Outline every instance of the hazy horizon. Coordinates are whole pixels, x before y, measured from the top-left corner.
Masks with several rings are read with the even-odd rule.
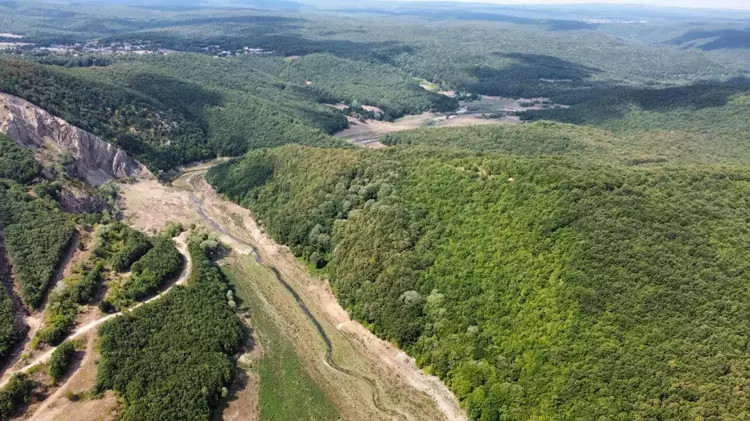
[[[733,9],[750,10],[750,3],[746,0],[714,0],[709,7],[704,0],[667,0],[645,1],[621,0],[600,0],[596,1],[586,0],[545,0],[539,1],[517,0],[396,0],[400,2],[444,2],[481,3],[501,5],[512,5],[545,6],[550,5],[554,6],[577,5],[620,5],[627,6],[640,5],[660,7],[674,7],[678,8],[683,7],[709,9]]]

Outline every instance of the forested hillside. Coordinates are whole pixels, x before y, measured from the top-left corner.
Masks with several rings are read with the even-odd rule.
[[[125,62],[120,66],[92,71],[64,71],[53,66],[44,66],[18,61],[0,59],[0,90],[24,98],[46,110],[125,149],[157,172],[168,171],[176,166],[221,155],[238,155],[250,148],[274,146],[294,142],[323,146],[339,143],[325,134],[346,127],[345,116],[315,103],[325,99],[315,92],[292,86],[288,90],[268,76],[233,65],[224,70],[209,67],[208,58],[183,56],[149,62]]]
[[[4,238],[0,234],[0,253],[4,253],[0,257],[0,273],[0,364],[4,364],[6,358],[19,338],[19,334],[14,312],[15,306],[11,294],[10,269],[7,265],[7,258],[5,257]]]
[[[73,234],[74,228],[71,222],[51,204],[31,197],[20,183],[29,182],[39,174],[40,168],[32,153],[16,145],[12,140],[0,133],[0,260],[0,323],[0,366],[4,363],[6,357],[20,337],[19,326],[16,320],[16,310],[11,293],[14,277],[21,287],[23,301],[30,307],[38,306],[52,279],[53,274]]]
[[[623,140],[617,147],[623,149],[627,145],[640,144],[652,151],[652,155],[677,156],[683,161],[737,163],[748,164],[750,160],[750,144],[746,141],[750,123],[746,116],[750,114],[750,80],[739,78],[722,83],[714,82],[699,83],[687,86],[661,89],[628,89],[603,92],[598,98],[584,101],[565,109],[530,111],[523,113],[522,118],[529,120],[554,120],[583,125],[601,127],[613,132]]]
[[[172,55],[123,60],[105,68],[92,69],[88,68],[71,69],[74,73],[88,79],[114,82],[152,96],[170,107],[177,109],[205,128],[208,141],[216,152],[223,155],[237,155],[251,148],[276,146],[292,142],[321,146],[341,145],[336,140],[326,135],[347,127],[346,118],[340,113],[320,104],[337,100],[329,95],[303,85],[285,82],[234,60],[217,60],[209,56],[194,54],[174,54]]]
[[[31,152],[19,146],[5,135],[0,134],[0,179],[7,179],[22,183],[30,181],[39,173],[40,167]]]
[[[286,58],[278,57],[251,57],[244,60],[254,67],[275,75],[281,78],[301,85],[310,82],[310,86],[323,91],[332,97],[349,104],[356,103],[378,107],[383,110],[387,119],[393,119],[408,114],[416,114],[426,111],[449,111],[458,107],[458,102],[454,99],[423,89],[416,80],[391,65],[358,61],[341,58],[328,54],[312,54],[307,56]]]
[[[425,369],[442,377],[464,403],[472,420],[556,418],[583,419],[684,418],[739,413],[749,403],[733,390],[742,390],[744,368],[750,359],[740,339],[748,335],[743,319],[750,313],[746,288],[748,253],[747,191],[750,175],[744,171],[610,167],[567,157],[512,157],[433,149],[370,151],[325,151],[313,148],[287,147],[251,153],[241,160],[216,167],[209,175],[210,181],[231,198],[251,208],[278,240],[291,246],[296,253],[326,271],[340,300],[356,317],[409,351]]]
[[[156,169],[165,169],[178,164],[209,157],[211,153],[201,128],[184,116],[148,97],[110,84],[101,84],[70,76],[54,69],[19,61],[0,60],[0,91],[19,96],[79,127],[89,131],[124,148]]]
[[[743,22],[697,14],[695,23],[658,13],[642,19],[632,10],[614,20],[605,7],[584,16],[566,7],[553,16],[541,9],[475,10],[491,6],[426,4],[409,8],[282,12],[226,8],[0,2],[0,90],[22,98],[122,148],[148,166],[164,182],[182,165],[218,157],[236,157],[213,167],[206,177],[219,193],[252,210],[267,232],[329,281],[342,305],[369,329],[407,351],[422,369],[443,379],[473,420],[743,420],[749,418],[750,210],[750,83]],[[123,314],[101,326],[96,392],[113,390],[121,401],[121,420],[210,420],[231,392],[236,356],[246,338],[235,311],[239,303],[214,260],[224,256],[216,241],[193,229],[188,246],[193,267],[189,282],[130,312],[125,309],[154,295],[182,272],[184,260],[170,237],[181,230],[152,236],[113,221],[122,209],[113,204],[112,213],[77,217],[62,213],[56,200],[66,164],[42,170],[32,154],[0,135],[0,237],[26,307],[39,308],[75,233],[96,235],[90,258],[74,268],[51,296],[31,348],[58,345],[68,338],[85,306]],[[303,402],[305,386],[270,394],[267,390],[315,377],[320,355],[301,355],[323,347],[273,349],[282,330],[261,338],[259,369],[261,379],[289,370],[258,388],[261,412],[283,413],[284,395]],[[326,364],[351,371],[351,386],[372,394],[373,410],[399,412],[399,390],[391,390],[345,363],[357,353],[338,336],[327,335],[307,294],[291,294],[327,351]],[[0,363],[19,337],[9,284],[0,289]],[[37,383],[18,376],[2,397],[1,419],[25,404]],[[339,412],[350,404],[327,388],[328,376],[313,388],[311,414]],[[159,185],[185,199],[161,203],[164,207],[186,205],[220,232],[193,191]],[[359,149],[331,135],[350,126],[369,135],[380,150]],[[45,370],[53,381],[63,378],[75,346],[66,342]],[[405,127],[468,123],[517,123],[390,132]],[[480,95],[495,95],[492,112],[476,112]],[[260,304],[273,289],[266,284],[247,293]],[[272,280],[285,294],[299,283],[285,283],[280,270]],[[364,104],[381,108],[356,114]],[[435,112],[396,122],[396,117]],[[390,366],[377,374],[394,377]]]

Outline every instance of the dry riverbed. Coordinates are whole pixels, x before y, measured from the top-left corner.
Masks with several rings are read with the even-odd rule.
[[[393,345],[378,338],[356,321],[351,320],[347,313],[338,303],[327,282],[310,275],[309,271],[284,247],[277,244],[265,234],[247,210],[218,196],[203,178],[207,165],[191,168],[169,187],[149,180],[123,186],[124,214],[129,223],[140,229],[160,229],[172,220],[204,226],[213,232],[234,251],[225,263],[248,277],[238,278],[251,293],[262,308],[249,311],[265,311],[283,335],[293,343],[294,349],[308,374],[316,381],[336,407],[343,420],[466,420],[465,416],[454,397],[439,379],[427,375],[417,368],[414,361]],[[326,357],[328,348],[325,337],[330,343],[331,358]],[[309,310],[306,314],[300,302]]]
[[[203,178],[210,163],[189,169],[169,187],[148,179],[121,186],[124,217],[129,224],[142,230],[162,230],[170,220],[205,227],[233,249],[221,263],[237,285],[237,292],[249,310],[244,320],[252,339],[244,354],[236,356],[238,361],[237,381],[233,384],[229,398],[215,419],[252,421],[261,419],[263,378],[258,368],[265,356],[280,352],[278,338],[288,345],[308,379],[325,395],[325,399],[341,420],[399,420],[414,421],[453,420],[464,421],[466,417],[455,398],[440,380],[419,370],[412,359],[393,345],[378,338],[348,315],[338,303],[327,282],[312,275],[288,250],[268,237],[247,210],[218,196]],[[111,391],[101,397],[76,401],[69,399],[70,393],[87,391],[95,382],[98,354],[96,350],[96,329],[102,322],[116,315],[103,316],[92,313],[83,319],[71,337],[85,342],[85,350],[76,368],[45,400],[33,403],[23,418],[39,421],[116,419],[119,404]],[[48,361],[52,348],[23,361],[23,367],[7,371],[5,378],[13,372],[29,370],[31,366]],[[189,258],[182,274],[175,284],[184,284],[191,269]],[[175,240],[181,252],[186,253],[184,234]],[[253,330],[253,321],[263,322],[265,330]]]

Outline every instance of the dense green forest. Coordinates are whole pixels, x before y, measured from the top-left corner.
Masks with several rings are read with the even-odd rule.
[[[95,225],[92,229],[95,234],[90,257],[85,261],[72,268],[71,274],[62,280],[60,286],[50,293],[44,315],[44,323],[32,339],[31,347],[38,347],[46,344],[54,346],[61,344],[75,328],[81,306],[96,304],[101,291],[106,289],[106,293],[98,304],[105,313],[112,313],[124,310],[135,302],[143,300],[152,296],[169,281],[177,277],[183,266],[183,258],[169,238],[163,237],[152,238],[118,221],[113,221]]]
[[[15,19],[4,19],[5,28],[23,33],[33,45],[24,47],[15,55],[49,65],[23,71],[32,74],[20,78],[14,69],[10,83],[0,88],[21,95],[80,125],[121,144],[153,168],[161,170],[214,155],[238,155],[251,148],[296,143],[318,146],[335,141],[325,136],[347,126],[344,116],[320,104],[339,101],[379,106],[389,118],[430,109],[443,110],[456,108],[456,101],[419,88],[417,79],[432,81],[437,87],[483,94],[527,97],[548,96],[561,103],[581,102],[613,90],[681,85],[707,79],[725,79],[748,71],[733,61],[668,46],[643,45],[575,27],[551,27],[552,20],[493,21],[474,16],[469,21],[445,19],[438,25],[425,16],[284,14],[236,9],[211,10],[205,9],[160,10],[129,7],[84,9],[79,5],[47,5],[30,14],[21,6],[6,5],[3,10]],[[137,50],[155,54],[97,54],[102,48],[122,48],[126,44]],[[43,49],[53,44],[67,46],[72,50],[58,55]],[[89,98],[108,105],[103,109],[91,109]],[[86,82],[65,76],[82,76]]]
[[[738,413],[748,404],[743,395],[730,392],[742,386],[749,357],[741,339],[749,335],[742,320],[750,313],[746,288],[749,232],[747,217],[749,174],[744,171],[681,168],[602,166],[585,159],[560,157],[516,157],[432,148],[362,151],[285,147],[249,153],[246,158],[214,168],[208,178],[220,190],[257,213],[273,236],[328,273],[339,299],[356,317],[409,351],[423,368],[443,378],[477,420],[552,418],[581,419],[686,418]]]
[[[100,271],[105,264],[115,272],[123,274],[127,271],[127,276],[114,275],[107,285],[107,293],[99,305],[103,311],[110,313],[122,311],[137,301],[141,301],[153,295],[169,281],[175,279],[183,268],[183,257],[176,248],[171,239],[166,236],[151,237],[118,221],[99,227],[96,242],[92,250],[93,257],[90,264]]]
[[[40,167],[34,158],[33,153],[17,145],[5,135],[0,134],[0,179],[9,179],[20,183],[24,183],[32,180],[40,172]]]
[[[207,56],[182,56],[151,62],[125,62],[119,66],[65,72],[52,66],[43,66],[20,61],[0,60],[0,91],[19,96],[68,121],[122,147],[157,172],[167,171],[179,165],[221,155],[238,155],[249,148],[274,146],[294,142],[317,145],[338,145],[337,141],[324,134],[346,128],[347,122],[343,115],[316,103],[321,97],[314,92],[306,92],[300,87],[286,89],[286,85],[268,76],[251,71],[243,71],[235,64],[224,72],[224,78],[216,77],[223,73],[209,65]],[[234,84],[241,79],[243,86]]]
[[[237,52],[246,47],[261,48],[277,57],[312,56],[317,63],[323,53],[326,62],[342,64],[333,68],[342,79],[339,88],[353,75],[337,71],[344,68],[363,69],[377,81],[383,69],[391,68],[403,74],[420,77],[448,88],[485,94],[529,97],[558,95],[587,88],[639,85],[650,83],[689,82],[743,73],[731,60],[687,52],[671,46],[642,45],[589,31],[575,30],[552,30],[544,25],[522,25],[506,22],[444,20],[438,25],[429,20],[396,18],[389,14],[345,16],[261,16],[238,12],[234,16],[181,22],[174,26],[108,36],[105,41],[126,42],[180,51],[199,52]],[[316,72],[310,74],[326,80],[326,75]],[[354,85],[368,84],[360,78]]]
[[[350,60],[329,54],[313,54],[300,57],[285,58],[276,56],[252,56],[242,60],[253,67],[300,85],[309,82],[311,87],[322,90],[332,97],[349,104],[356,103],[378,107],[383,110],[386,119],[394,119],[407,114],[416,114],[426,111],[449,111],[458,107],[458,102],[454,99],[423,89],[416,80],[392,66],[385,64]]]
[[[16,280],[20,283],[23,301],[32,308],[37,308],[42,302],[44,295],[53,279],[53,275],[75,232],[75,227],[69,217],[59,211],[55,203],[51,203],[42,199],[34,199],[19,185],[13,182],[0,180],[0,223],[3,227],[7,252],[14,269]]]
[[[10,286],[3,283],[0,287],[0,363],[4,362],[6,357],[18,339],[18,334],[15,323],[14,305],[8,287]]]
[[[0,133],[0,179],[7,179],[22,183],[32,180],[39,172],[40,168],[34,158],[32,153],[18,146],[11,140]],[[0,323],[0,363],[2,363],[18,339],[18,335],[14,312],[14,303],[9,288],[12,287],[10,277],[4,279],[5,275],[10,275],[10,268],[6,268],[8,273],[0,274]],[[4,254],[5,246],[4,223],[0,219],[0,249]],[[5,207],[9,206],[6,202]]]
[[[74,125],[87,130],[122,147],[156,169],[167,169],[180,164],[213,156],[205,139],[205,134],[200,127],[181,114],[147,96],[111,84],[97,83],[85,79],[73,77],[55,69],[20,61],[0,60],[0,91],[19,96],[64,119]]]
[[[129,270],[132,265],[151,249],[152,244],[144,233],[129,227],[122,223],[114,222],[116,223],[101,228],[98,234],[99,240],[93,251],[95,256],[103,258],[109,262],[113,269],[119,272],[125,272]]]
[[[153,247],[140,259],[131,266],[131,277],[124,285],[124,290],[127,297],[133,300],[139,301],[155,293],[170,280],[176,278],[179,274],[183,265],[183,258],[174,245],[170,238],[160,237],[155,239]]]
[[[192,271],[187,287],[176,287],[162,298],[106,323],[100,330],[100,345],[101,357],[97,381],[99,390],[112,389],[121,394],[126,403],[122,420],[155,421],[169,419],[192,420],[210,420],[213,410],[221,399],[226,396],[226,388],[230,382],[234,364],[230,356],[238,351],[243,341],[243,332],[238,318],[227,300],[228,286],[223,274],[210,260],[208,251],[201,248],[204,237],[194,235],[188,244],[193,263]]]
[[[209,142],[217,153],[224,155],[237,155],[249,148],[268,147],[294,142],[319,146],[341,145],[336,140],[326,135],[347,127],[346,119],[342,114],[320,104],[338,101],[329,95],[303,85],[286,82],[248,66],[237,60],[215,59],[209,56],[198,54],[171,54],[166,56],[140,57],[136,59],[125,59],[105,68],[71,69],[77,75],[89,79],[114,82],[152,96],[185,114],[205,128]]]
[[[524,125],[488,125],[448,128],[425,128],[400,132],[390,133],[381,138],[381,142],[389,146],[397,146],[416,145],[446,147],[483,152],[491,152],[518,155],[593,155],[612,156],[612,150],[619,143],[617,138],[608,131],[569,124],[564,124],[542,121]]]
[[[652,157],[675,158],[682,162],[718,162],[734,164],[750,164],[750,144],[745,140],[750,129],[750,122],[746,117],[750,111],[750,80],[741,78],[721,83],[713,82],[699,83],[687,86],[661,89],[630,89],[605,92],[597,99],[584,101],[565,109],[529,111],[522,114],[522,118],[529,120],[553,120],[603,128],[614,133],[620,140],[614,145],[619,149],[631,148],[635,145],[644,150],[649,150]]]

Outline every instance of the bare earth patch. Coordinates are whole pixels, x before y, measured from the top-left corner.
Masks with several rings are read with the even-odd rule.
[[[246,351],[237,358],[237,366],[235,379],[230,389],[230,393],[224,408],[216,413],[215,421],[260,421],[259,394],[260,377],[256,371],[257,365],[263,355],[263,348],[256,334],[251,331]],[[249,319],[243,318],[243,324],[252,331]]]
[[[390,122],[375,120],[360,121],[352,117],[348,117],[350,127],[335,134],[335,136],[357,145],[368,148],[377,149],[386,147],[379,139],[389,133],[425,127],[457,127],[481,125],[510,124],[519,124],[522,120],[514,113],[530,110],[537,110],[545,108],[559,108],[564,106],[550,103],[547,98],[522,98],[518,99],[488,96],[482,96],[476,101],[462,101],[458,111],[447,113],[426,112],[418,115],[409,115]],[[447,96],[455,96],[455,91],[440,92]]]
[[[71,392],[80,392],[87,391],[95,385],[97,371],[98,355],[95,348],[96,338],[95,332],[87,334],[85,355],[78,369],[50,396],[36,408],[30,408],[33,414],[29,419],[33,421],[88,421],[113,420],[119,406],[117,400],[112,392],[107,392],[99,399],[92,399],[74,402],[68,399],[66,395]]]

